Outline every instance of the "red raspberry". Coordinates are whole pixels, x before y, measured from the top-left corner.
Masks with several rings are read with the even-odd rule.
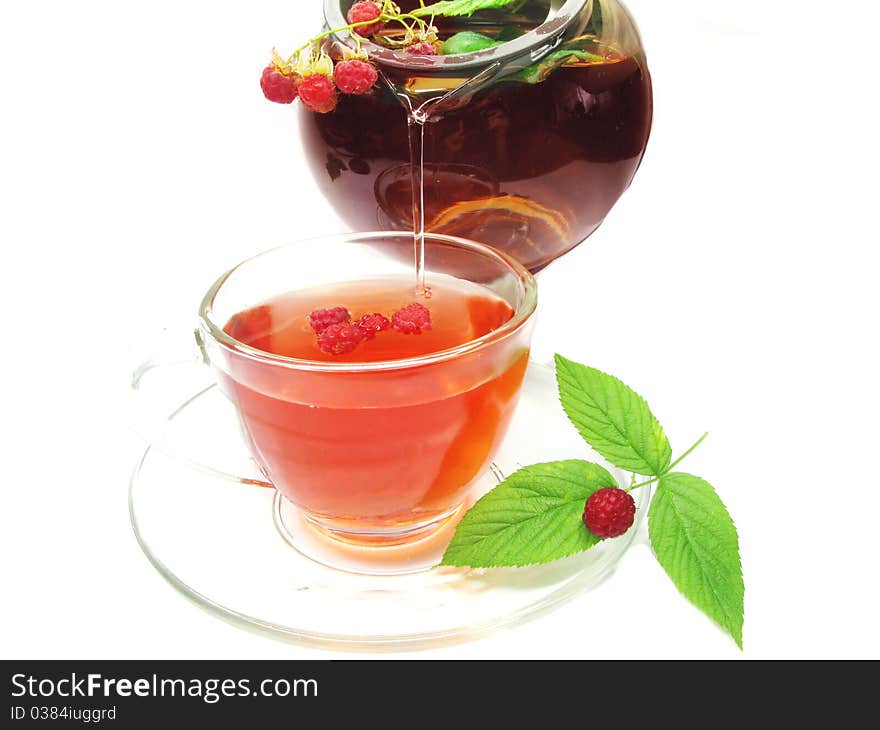
[[[382,11],[380,5],[375,2],[369,1],[355,2],[347,13],[347,19],[350,24],[358,23],[376,19],[380,17]],[[353,29],[355,33],[363,37],[370,37],[380,30],[385,25],[384,21],[379,21],[369,25],[361,26]]]
[[[325,329],[333,324],[348,323],[352,320],[349,311],[344,307],[338,306],[330,308],[320,308],[313,311],[309,314],[310,323],[314,331],[319,334]]]
[[[335,355],[341,355],[353,351],[366,337],[365,332],[355,324],[349,323],[340,323],[330,325],[317,335],[317,343],[320,349],[324,352]]]
[[[284,104],[288,104],[295,100],[298,94],[296,77],[285,75],[279,72],[274,66],[270,65],[265,68],[262,73],[260,82],[261,88],[266,98],[273,102]]]
[[[336,90],[332,80],[324,74],[312,74],[304,78],[300,83],[298,89],[300,98],[305,107],[313,112],[326,113],[336,108],[337,99]]]
[[[427,41],[421,41],[408,46],[404,49],[406,53],[418,55],[431,56],[439,55],[437,49],[434,45]]]
[[[362,60],[353,59],[337,63],[334,70],[334,79],[339,90],[346,94],[363,94],[371,89],[378,79],[378,72],[373,65]]]
[[[430,312],[427,307],[419,303],[412,303],[393,313],[392,320],[392,325],[394,329],[404,334],[418,334],[431,329],[431,321]]]
[[[390,320],[386,317],[379,313],[363,315],[355,324],[363,330],[367,339],[371,339],[379,332],[389,329],[392,326]]]
[[[601,539],[618,537],[626,532],[633,524],[636,508],[632,496],[623,490],[616,487],[606,487],[594,492],[586,502],[583,520],[588,529],[595,535]]]

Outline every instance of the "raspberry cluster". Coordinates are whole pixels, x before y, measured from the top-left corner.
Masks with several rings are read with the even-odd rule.
[[[320,54],[317,59],[295,65],[284,62],[277,58],[262,71],[261,87],[266,99],[277,103],[290,104],[298,97],[305,107],[313,112],[326,113],[334,110],[338,101],[337,91],[347,94],[361,95],[368,92],[378,80],[378,72],[372,64],[362,58],[352,58],[334,63],[325,54]]]
[[[400,16],[400,9],[393,3],[386,2],[381,4],[372,0],[354,3],[346,15],[352,32],[362,37],[372,37],[386,26],[386,19],[399,21],[406,16]],[[438,55],[438,43],[437,30],[433,25],[422,23],[417,27],[404,25],[407,31],[403,40],[398,42],[406,53],[422,55]],[[384,18],[382,4],[386,5]]]
[[[404,334],[420,334],[424,331],[431,329],[431,320],[429,310],[421,304],[417,303],[412,303],[393,313],[391,322],[394,329]]]
[[[327,113],[335,110],[338,100],[337,91],[344,94],[359,95],[369,92],[378,81],[378,73],[358,44],[357,53],[347,52],[347,57],[335,63],[320,47],[320,39],[334,31],[328,31],[310,42],[286,61],[274,53],[272,62],[261,73],[261,88],[266,98],[275,103],[289,104],[298,98],[308,110],[319,113]],[[384,27],[387,20],[401,21],[400,11],[395,4],[386,0],[379,2],[368,0],[353,4],[346,15],[349,25],[345,28],[360,37],[372,37]],[[404,41],[398,42],[406,53],[422,55],[438,55],[436,28],[421,22],[418,30],[408,26]],[[309,52],[303,58],[303,50],[307,47]]]
[[[353,321],[350,311],[344,307],[323,308],[312,311],[309,316],[309,322],[317,337],[317,345],[324,352],[335,355],[341,355],[352,351],[363,342],[373,338],[380,332],[393,329],[404,334],[420,334],[431,329],[430,311],[423,304],[413,303],[395,311],[390,319],[379,313],[368,313]]]

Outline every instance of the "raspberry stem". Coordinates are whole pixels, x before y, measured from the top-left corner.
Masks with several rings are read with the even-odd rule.
[[[394,19],[383,14],[377,19],[355,23],[326,31],[314,37],[295,50],[288,59],[288,63],[292,63],[295,58],[305,49],[316,44],[320,41],[329,36],[344,31],[350,31],[358,27],[370,25],[380,20],[389,20]]]
[[[706,431],[699,439],[676,460],[670,465],[667,471],[670,471],[682,461],[696,449],[705,439],[709,435]]]
[[[701,444],[709,434],[706,432],[689,448],[665,470],[664,474],[669,473]],[[631,492],[639,488],[653,483],[659,480],[664,475],[660,475],[636,484],[632,484],[629,488],[624,491]],[[632,481],[635,482],[635,475],[633,475]]]
[[[659,480],[660,477],[654,477],[650,479],[633,485],[632,485],[624,491],[628,493],[633,491],[639,488],[653,483]]]
[[[377,22],[398,22],[408,31],[412,31],[411,26],[407,24],[405,20],[411,20],[423,31],[429,27],[428,23],[420,17],[411,13],[387,12],[383,11],[377,18],[349,24],[338,28],[328,30],[312,38],[294,51],[288,59],[288,64],[293,63],[298,55],[305,49],[315,45],[325,38],[344,31],[351,31],[359,27],[372,25]],[[353,34],[355,38],[359,50],[360,47],[360,38]],[[425,7],[422,1],[421,8]]]

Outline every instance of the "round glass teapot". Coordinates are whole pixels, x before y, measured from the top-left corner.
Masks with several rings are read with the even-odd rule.
[[[324,115],[300,109],[304,151],[319,187],[343,219],[356,230],[413,229],[408,113],[424,108],[424,229],[484,242],[514,256],[535,273],[591,235],[629,185],[639,165],[648,140],[652,118],[651,81],[636,24],[618,0],[526,0],[506,8],[479,11],[468,18],[436,18],[441,39],[465,30],[493,39],[491,47],[462,55],[412,56],[368,40],[360,42],[380,71],[381,82],[366,95],[341,96],[335,110]],[[352,0],[324,0],[327,28],[343,27]],[[340,33],[327,44],[331,56],[356,42],[346,33]],[[397,0],[403,12],[419,6],[418,0]]]

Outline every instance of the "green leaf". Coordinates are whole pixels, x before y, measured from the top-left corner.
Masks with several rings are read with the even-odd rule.
[[[582,518],[586,500],[599,488],[617,485],[611,474],[599,465],[577,459],[533,465],[520,469],[483,497],[469,510],[459,524],[440,565],[480,567],[511,567],[550,562],[588,549],[600,541],[583,525]]]
[[[649,512],[649,533],[652,546],[659,562],[683,595],[732,635],[738,646],[742,649],[742,631],[744,616],[744,588],[736,528],[726,508],[711,485],[699,477],[679,472],[667,474],[661,478]]]
[[[582,436],[592,448],[617,467],[642,475],[659,476],[668,469],[671,458],[671,447],[660,424],[653,415],[644,399],[618,379],[593,368],[576,363],[557,354],[555,358],[557,382],[563,409]]]
[[[440,50],[441,55],[450,55],[475,52],[503,44],[503,41],[497,41],[490,37],[471,31],[464,31],[455,34],[442,43]]]
[[[601,56],[584,51],[563,49],[549,53],[539,61],[505,78],[505,80],[516,81],[532,84],[536,84],[546,79],[552,71],[574,60],[597,62],[604,60]]]
[[[486,9],[501,8],[512,4],[518,0],[442,0],[427,6],[418,8],[411,11],[411,15],[423,17],[432,15],[448,17],[459,16],[469,16],[477,11]]]

